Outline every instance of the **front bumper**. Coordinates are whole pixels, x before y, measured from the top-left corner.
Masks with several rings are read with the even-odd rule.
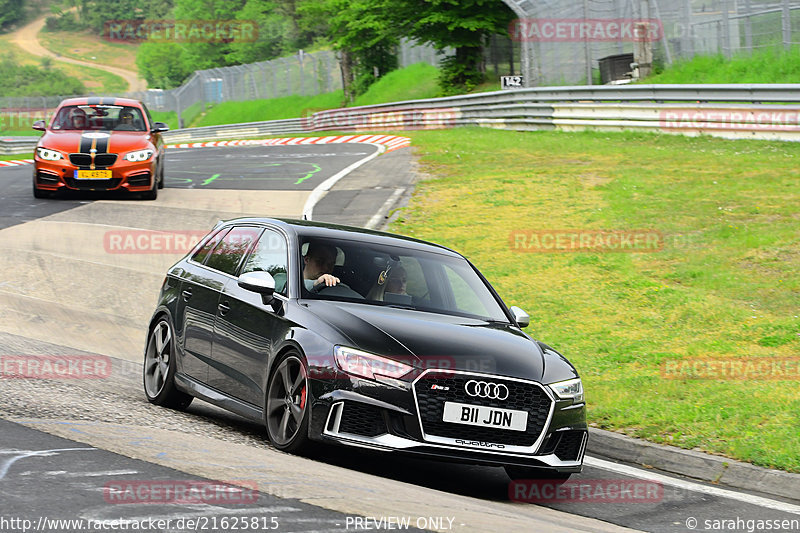
[[[74,177],[75,171],[83,168],[74,165],[67,159],[55,161],[44,160],[36,156],[34,164],[33,177],[36,188],[45,191],[114,191],[147,192],[152,188],[156,167],[155,158],[144,162],[128,162],[120,157],[114,165],[102,169],[112,171],[112,179],[101,179],[79,180]]]
[[[357,379],[351,379],[352,387],[342,387],[341,380],[337,388],[318,396],[313,417],[316,434],[324,440],[341,444],[467,463],[489,465],[517,465],[561,472],[577,472],[581,470],[588,434],[585,418],[585,405],[556,400],[547,388],[533,381],[456,371],[449,373],[449,379],[480,377],[498,382],[513,383],[539,393],[540,405],[529,404],[529,427],[526,433],[437,422],[441,415],[440,408],[418,393],[424,374],[408,385],[404,395],[401,390],[387,390]],[[475,405],[485,405],[493,402],[472,400]]]

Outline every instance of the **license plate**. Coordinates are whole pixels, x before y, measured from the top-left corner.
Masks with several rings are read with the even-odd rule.
[[[112,170],[75,170],[74,173],[74,179],[87,179],[91,180],[110,179],[112,178]]]
[[[442,421],[453,423],[518,431],[525,431],[527,427],[528,412],[524,411],[472,405],[453,402],[445,402]]]

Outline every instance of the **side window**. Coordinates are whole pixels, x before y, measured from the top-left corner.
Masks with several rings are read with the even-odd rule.
[[[192,260],[198,263],[203,263],[210,252],[220,241],[230,229],[225,229],[218,232],[211,238],[192,256]]]
[[[461,273],[445,264],[444,270],[455,300],[455,304],[458,311],[474,314],[489,316],[489,313],[477,295],[475,290],[471,288],[468,281],[464,279]]]
[[[421,300],[425,300],[429,296],[429,292],[423,271],[419,262],[415,257],[402,257],[402,264],[406,272],[407,288],[407,293],[412,296]]]
[[[142,109],[144,110],[147,120],[148,125],[148,129],[151,129],[153,126],[153,120],[146,105],[142,102]]]
[[[251,248],[260,233],[260,229],[252,227],[235,227],[227,233],[220,243],[215,247],[206,261],[206,266],[233,276],[236,272],[238,266],[242,258]]]
[[[287,290],[287,272],[288,248],[284,237],[275,231],[267,229],[261,236],[253,252],[248,259],[241,273],[257,271],[262,271],[270,273],[275,280],[275,292],[286,295]]]

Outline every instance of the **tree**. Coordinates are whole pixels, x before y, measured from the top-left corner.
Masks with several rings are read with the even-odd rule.
[[[228,21],[236,19],[237,12],[245,6],[245,0],[176,0],[175,7],[175,20],[195,21]],[[207,69],[234,64],[230,42],[212,40],[204,42],[185,42],[182,46],[184,65],[190,71]]]
[[[338,52],[346,103],[351,103],[356,96],[366,91],[369,86],[381,76],[397,68],[396,47],[398,43],[399,35],[391,25],[390,21],[377,10],[374,0],[310,0],[300,8],[305,27],[316,26],[318,32],[324,32]]]
[[[136,62],[140,75],[146,79],[150,88],[170,89],[179,86],[183,81],[193,70],[186,66],[183,56],[183,49],[179,44],[172,42],[148,42],[141,44],[137,52]]]
[[[276,3],[270,0],[247,0],[246,4],[236,15],[237,20],[251,21],[257,24],[257,36],[255,41],[242,40],[230,42],[230,60],[236,63],[250,63],[262,61],[278,57],[287,51],[289,36],[292,32],[293,23],[283,14],[277,10]],[[295,48],[289,51],[294,52]]]
[[[508,6],[500,0],[378,0],[381,5],[372,7],[377,12],[383,14],[398,31],[421,42],[431,44],[441,50],[447,47],[455,47],[455,55],[444,62],[439,83],[446,94],[468,91],[484,80],[484,68],[482,64],[483,43],[493,34],[506,32],[508,25],[515,16]]]
[[[4,29],[20,20],[24,14],[23,7],[23,0],[0,0],[0,29]]]

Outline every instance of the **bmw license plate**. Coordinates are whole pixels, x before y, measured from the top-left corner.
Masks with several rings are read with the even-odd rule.
[[[442,421],[446,422],[519,431],[525,431],[527,427],[528,412],[524,411],[472,405],[453,402],[445,402]]]
[[[91,180],[106,179],[112,179],[112,170],[75,170],[74,173],[74,179],[87,179]]]

